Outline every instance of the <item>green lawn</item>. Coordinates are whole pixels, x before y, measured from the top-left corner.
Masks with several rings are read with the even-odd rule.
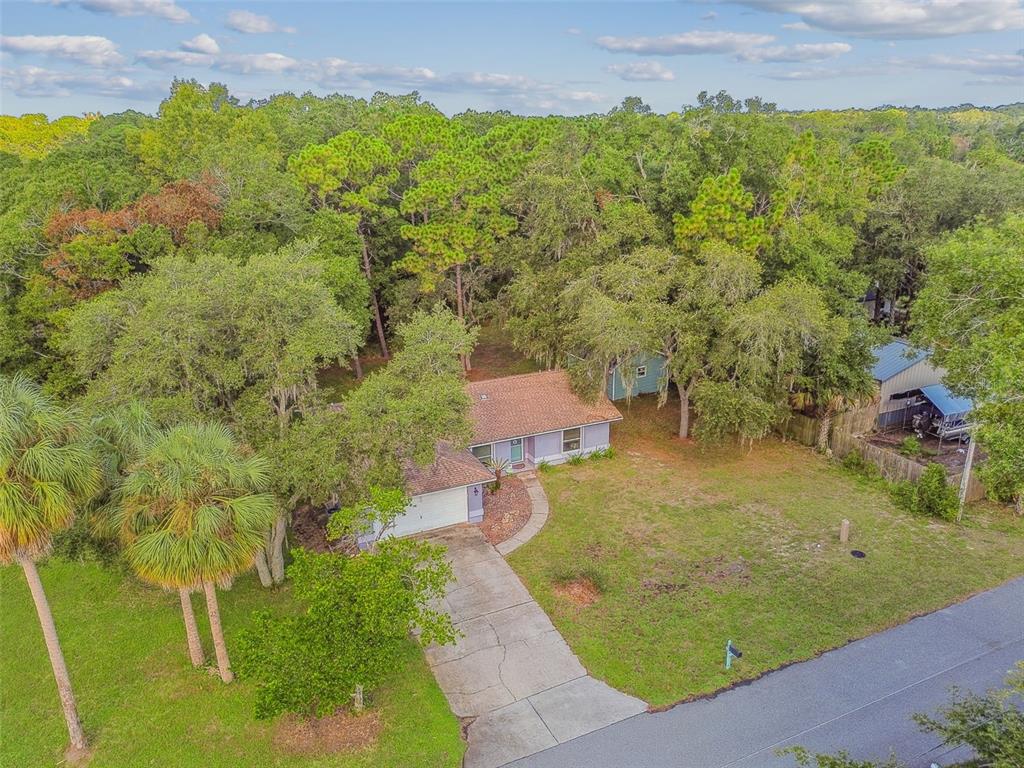
[[[272,743],[273,723],[255,721],[252,715],[253,690],[245,682],[223,686],[217,678],[189,667],[177,595],[145,587],[119,574],[93,566],[54,560],[39,569],[51,601],[84,724],[95,750],[90,768],[139,768],[143,766],[213,768],[268,766],[315,768],[349,768],[374,766],[451,767],[460,765],[464,748],[457,719],[452,715],[421,654],[412,643],[392,682],[381,692],[376,703],[385,726],[376,745],[358,752],[318,757],[299,757],[278,752]],[[0,568],[0,766],[42,768],[59,765],[66,742],[66,732],[36,615],[20,570]],[[248,576],[222,595],[221,608],[229,647],[255,607],[269,606],[282,611],[292,606],[287,590],[270,593]],[[202,597],[193,598],[200,621],[206,615]],[[206,652],[212,656],[212,647],[206,638]]]
[[[801,446],[770,439],[750,449],[733,446],[706,449],[671,437],[678,416],[672,404],[657,412],[647,398],[633,401],[624,421],[612,430],[616,456],[540,473],[553,511],[542,533],[509,557],[512,564],[592,674],[657,706],[715,690],[795,660],[800,660],[935,609],[1024,572],[1024,524],[1007,509],[988,504],[973,506],[963,527],[911,516],[895,509],[884,492],[869,481],[853,477]],[[554,588],[562,581],[590,577],[604,592],[594,604],[582,608]],[[729,673],[723,669],[724,645],[729,638],[745,653]],[[853,522],[850,545],[839,545],[838,528],[844,516]],[[867,552],[866,560],[850,557],[852,547]]]

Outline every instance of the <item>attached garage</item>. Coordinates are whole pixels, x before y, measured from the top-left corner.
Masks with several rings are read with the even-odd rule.
[[[483,484],[493,481],[495,475],[467,450],[457,450],[446,444],[438,444],[435,462],[426,467],[408,466],[405,471],[407,487],[411,501],[406,513],[398,518],[386,535],[404,536],[462,523],[477,522],[482,518]]]
[[[397,519],[391,533],[396,536],[403,536],[418,533],[436,528],[467,522],[469,518],[466,487],[458,487],[412,497],[412,502],[403,516]]]

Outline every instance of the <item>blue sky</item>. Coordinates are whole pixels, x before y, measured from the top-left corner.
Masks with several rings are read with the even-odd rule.
[[[185,0],[4,0],[0,13],[0,111],[8,115],[39,111],[52,116],[133,109],[153,112],[174,77],[223,82],[244,101],[283,91],[369,95],[378,90],[400,93],[416,89],[448,114],[467,109],[505,109],[528,114],[605,112],[628,95],[638,95],[661,113],[695,101],[696,92],[726,90],[738,97],[757,95],[790,109],[866,107],[888,104],[940,106],[970,102],[986,106],[1024,100],[1024,0],[695,0],[691,2],[403,2],[189,2]]]

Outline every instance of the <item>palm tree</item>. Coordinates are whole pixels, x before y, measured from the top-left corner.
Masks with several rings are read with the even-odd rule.
[[[236,574],[251,568],[277,512],[273,495],[262,492],[268,485],[268,464],[263,458],[247,455],[228,429],[220,424],[185,424],[161,431],[145,445],[138,460],[132,464],[119,489],[115,523],[125,545],[125,557],[142,579],[163,587],[179,590],[193,664],[202,658],[189,593],[202,587],[205,595],[220,677],[227,683],[233,679],[221,624],[215,585],[228,585]]]
[[[60,406],[42,392],[38,385],[21,374],[10,377],[0,376],[0,564],[16,563],[23,569],[37,611],[68,729],[71,748],[77,751],[85,750],[87,746],[67,668],[48,601],[34,561],[49,551],[54,533],[71,525],[78,507],[97,494],[101,487],[101,471],[85,436],[82,422],[74,411]]]

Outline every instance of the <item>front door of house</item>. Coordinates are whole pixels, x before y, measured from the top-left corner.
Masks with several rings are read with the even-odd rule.
[[[511,441],[510,460],[513,464],[523,462],[523,445],[521,439],[514,439]]]

